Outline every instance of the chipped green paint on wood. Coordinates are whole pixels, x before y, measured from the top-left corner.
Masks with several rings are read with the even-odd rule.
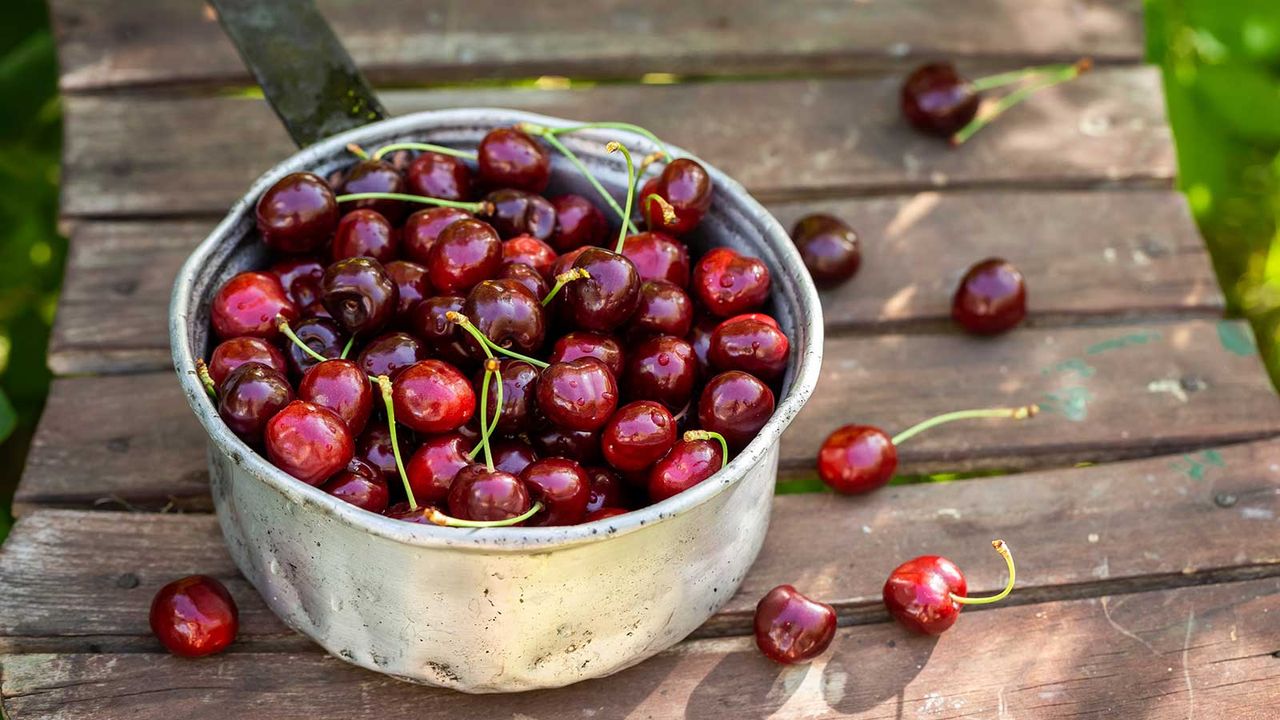
[[[1145,345],[1160,338],[1161,334],[1155,331],[1146,331],[1098,342],[1085,349],[1085,355],[1095,355],[1132,346]]]
[[[1088,388],[1078,386],[1065,388],[1057,392],[1045,394],[1040,403],[1041,410],[1048,413],[1058,414],[1074,422],[1081,422],[1088,418],[1088,402],[1093,399],[1093,395]]]
[[[1189,478],[1196,481],[1203,480],[1209,468],[1214,467],[1225,467],[1225,462],[1219,451],[1211,449],[1197,454],[1185,454],[1178,460],[1172,463],[1172,468],[1184,474]]]
[[[1252,332],[1246,324],[1238,321],[1220,321],[1217,325],[1217,331],[1220,342],[1224,349],[1237,356],[1246,357],[1256,354],[1257,348]]]
[[[1040,372],[1046,376],[1056,373],[1073,373],[1082,378],[1087,378],[1092,377],[1095,373],[1097,369],[1078,358],[1071,358],[1060,362],[1050,368],[1046,368]]]

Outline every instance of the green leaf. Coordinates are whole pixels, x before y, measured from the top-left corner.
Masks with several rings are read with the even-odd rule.
[[[6,439],[13,431],[16,426],[18,418],[14,407],[2,390],[0,390],[0,441]]]
[[[1218,118],[1222,120],[1231,134],[1250,142],[1267,145],[1280,145],[1280,82],[1280,78],[1267,71],[1264,66],[1230,62],[1216,65],[1204,65],[1199,68],[1194,89]]]

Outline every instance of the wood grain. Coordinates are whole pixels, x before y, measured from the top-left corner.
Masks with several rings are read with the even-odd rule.
[[[715,163],[765,200],[804,199],[850,193],[882,194],[961,186],[1042,187],[1171,186],[1175,168],[1173,146],[1165,120],[1159,71],[1152,67],[1100,70],[1045,92],[1001,119],[998,131],[984,132],[960,149],[908,129],[898,116],[899,78],[696,83],[677,85],[606,85],[580,90],[511,90],[487,89],[387,92],[383,97],[392,113],[470,106],[519,108],[567,118],[633,121]],[[66,98],[63,210],[67,215],[122,216],[221,215],[258,175],[294,151],[284,131],[264,102],[250,98],[109,94]]]
[[[317,3],[362,69],[375,80],[399,84],[554,74],[578,77],[635,77],[648,72],[717,75],[727,74],[861,71],[909,66],[922,58],[964,56],[1015,64],[1091,55],[1103,61],[1141,62],[1143,55],[1143,30],[1139,0],[1058,3],[1011,0],[907,0],[851,3],[834,0],[781,4],[764,0],[741,0],[725,5],[659,0],[640,4],[614,0],[596,0],[588,4],[563,0],[513,4],[504,0],[477,0],[427,5],[406,0],[387,0],[373,4],[349,0],[322,0]],[[58,0],[51,3],[62,68],[61,88],[72,91],[131,85],[248,83],[247,73],[207,7],[164,0]]]
[[[1272,653],[1280,642],[1274,611],[1280,601],[1280,579],[1266,580],[969,612],[942,638],[915,637],[888,623],[841,629],[828,652],[809,665],[786,667],[765,660],[747,638],[690,641],[615,676],[555,690],[511,695],[471,696],[401,683],[317,654],[228,654],[194,662],[156,654],[3,656],[3,703],[12,720],[52,717],[67,720],[110,717],[215,719],[269,715],[279,719],[451,717],[582,718],[879,718],[914,717],[1038,718],[1135,718],[1171,720],[1199,717],[1263,720],[1272,717],[1280,667]]]
[[[781,464],[786,471],[808,473],[821,441],[838,426],[853,422],[877,425],[893,433],[934,415],[959,409],[1039,403],[1044,412],[1032,421],[983,420],[944,425],[914,439],[900,448],[901,473],[1065,466],[1213,446],[1280,434],[1280,405],[1256,354],[1247,325],[1239,321],[1192,321],[1076,328],[1022,329],[998,338],[973,338],[956,333],[833,337],[827,341],[821,379],[812,399],[783,436]],[[78,507],[113,500],[149,508],[164,505],[206,507],[204,436],[170,372],[121,376],[70,378],[55,381],[15,501],[20,506],[47,504]]]
[[[770,208],[788,229],[800,215],[825,211],[847,219],[859,229],[864,247],[863,267],[855,280],[822,294],[827,330],[866,332],[947,328],[951,293],[967,262],[990,255],[1008,257],[1020,267],[1032,292],[1030,325],[1078,324],[1152,318],[1220,316],[1225,305],[1210,262],[1181,195],[1173,192],[1136,190],[1051,193],[923,193],[907,196],[772,204]],[[167,306],[173,280],[188,252],[212,229],[213,221],[81,221],[74,228],[62,295],[49,349],[48,364],[58,374],[152,370],[171,366],[167,327]]]
[[[965,569],[973,595],[1001,588],[1005,569],[988,544],[995,535],[1007,540],[1017,556],[1019,585],[1009,603],[1029,603],[1280,574],[1273,531],[1280,508],[1280,441],[1272,440],[1190,455],[933,485],[894,486],[858,499],[825,494],[778,496],[764,550],[732,601],[697,633],[703,636],[747,633],[756,601],[776,584],[789,583],[836,606],[844,624],[883,621],[880,591],[884,578],[900,561],[922,554],[943,552]],[[158,587],[183,574],[204,573],[223,579],[239,601],[242,629],[236,651],[307,650],[310,642],[289,632],[269,611],[232,565],[212,515],[39,510],[20,518],[0,555],[0,652],[150,651],[156,647],[147,630],[147,606]],[[815,518],[823,522],[823,532],[813,533]]]

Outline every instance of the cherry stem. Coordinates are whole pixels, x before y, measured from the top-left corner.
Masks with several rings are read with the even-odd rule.
[[[212,400],[216,402],[218,398],[215,384],[209,372],[208,366],[203,359],[196,359],[195,363],[196,369],[196,373],[203,387]]]
[[[460,209],[479,215],[485,215],[491,212],[492,206],[485,202],[467,202],[453,201],[402,193],[368,192],[339,195],[335,198],[335,202],[342,203],[352,201],[382,199],[417,203],[436,206],[449,207]]]
[[[397,432],[392,395],[392,383],[386,375],[380,375],[373,379],[379,385],[386,410],[389,435],[398,472],[402,481],[410,507],[413,511],[418,508],[402,459],[398,443]]]
[[[993,408],[957,411],[936,416],[911,427],[899,433],[892,438],[891,442],[896,446],[920,433],[937,426],[959,420],[985,418],[1003,418],[1017,420],[1027,419],[1035,416],[1039,411],[1039,405],[1032,404],[1024,406],[1007,408]]]
[[[1043,74],[1040,80],[1011,92],[1003,97],[988,111],[980,114],[953,135],[950,140],[953,147],[963,143],[1006,111],[1020,103],[1039,91],[1075,78],[1092,68],[1092,59],[1084,58],[1071,65],[1057,71]]]
[[[585,269],[577,268],[573,268],[556,276],[556,283],[546,296],[541,301],[542,306],[547,306],[563,287],[570,282],[579,279],[586,279],[590,277],[589,273]]]
[[[676,224],[677,218],[674,207],[664,198],[656,193],[651,193],[643,199],[643,202],[656,202],[659,206],[662,212],[664,222],[668,224]]]
[[[637,176],[631,154],[627,148],[618,141],[611,141],[606,146],[606,152],[611,153],[617,151],[622,152],[626,161],[627,175],[627,190],[624,217],[630,217],[635,195],[635,181]],[[625,223],[620,229],[619,236],[614,252],[621,255],[627,234],[627,227]]]
[[[347,151],[356,156],[362,160],[368,160],[371,158],[366,151],[359,145],[355,143],[349,143],[346,147]],[[374,159],[378,159],[376,156]]]
[[[482,348],[488,357],[493,357],[491,350],[495,351],[513,358],[527,362],[541,369],[549,368],[549,363],[527,356],[496,344],[476,328],[466,316],[456,311],[448,311],[446,315],[446,319],[465,329],[481,344]]]
[[[415,150],[471,160],[477,160],[477,153],[429,143],[407,142],[387,144],[379,148],[372,156],[372,160],[380,160],[389,153],[401,150]]]
[[[993,596],[974,598],[956,595],[955,593],[949,593],[952,600],[960,605],[977,605],[994,603],[1008,596],[1014,588],[1015,580],[1015,565],[1010,551],[1004,540],[996,539],[991,544],[1000,555],[1005,559],[1008,569],[1008,580],[1004,589],[999,593]]]
[[[283,334],[314,359],[320,362],[325,362],[331,359],[320,354],[305,343],[294,333],[287,320],[281,316],[277,316],[277,329]]]
[[[663,151],[659,150],[649,154],[642,159],[636,173],[636,177],[633,185],[638,196],[645,175],[650,166],[664,159],[666,155]]]
[[[1052,64],[1025,68],[986,76],[973,80],[971,84],[976,91],[983,91],[1016,83],[1026,78],[1062,72],[1073,66],[1075,64]]]
[[[522,131],[542,137],[545,141],[564,156],[586,179],[611,208],[615,211],[623,222],[635,234],[638,229],[612,196],[601,184],[575,153],[551,133],[550,129],[529,123],[522,123],[519,127]]]
[[[482,385],[480,405],[480,422],[482,431],[480,444],[484,452],[486,468],[491,472],[495,471],[492,454],[487,432],[488,425],[487,420],[487,406],[488,392],[491,375],[486,365]],[[488,360],[494,360],[491,356]]]
[[[468,453],[468,460],[474,460],[481,449],[485,449],[491,436],[495,432],[502,411],[504,400],[504,386],[502,381],[500,362],[491,356],[486,359],[485,365],[486,381],[490,372],[494,373],[498,381],[496,393],[496,404],[497,408],[494,419],[487,425],[482,421],[480,442]],[[487,397],[483,401],[482,414],[487,405]]]
[[[465,520],[449,516],[433,508],[429,509],[425,516],[428,521],[438,525],[453,527],[476,528],[505,527],[515,525],[531,518],[543,509],[542,501],[536,501],[530,509],[520,515],[503,520],[491,521],[479,521]]]
[[[718,440],[722,449],[722,469],[727,466],[729,457],[729,449],[726,440],[722,434],[713,431],[699,430],[689,430],[684,433],[683,439],[688,442],[699,440]]]
[[[354,344],[355,336],[353,335],[347,342],[344,347],[338,359],[346,359],[348,355]]]
[[[665,156],[674,158],[663,141],[646,128],[634,124],[623,122],[596,122],[567,127],[553,128],[547,128],[546,133],[550,135],[559,135],[589,129],[615,129],[629,131],[644,136],[658,146]]]

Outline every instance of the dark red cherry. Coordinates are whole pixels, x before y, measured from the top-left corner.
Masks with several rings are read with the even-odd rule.
[[[650,500],[656,503],[678,494],[709,478],[723,468],[723,452],[718,442],[707,440],[682,440],[677,442],[668,454],[657,461],[649,472],[648,491]]]
[[[551,280],[551,269],[558,255],[552,247],[542,240],[527,234],[522,234],[503,241],[503,258],[506,263],[522,263],[531,267],[540,273],[544,279]]]
[[[699,375],[705,377],[710,376],[714,371],[709,360],[709,353],[711,338],[715,328],[722,322],[721,318],[710,316],[705,316],[696,319],[689,335],[689,341],[697,360]]]
[[[365,428],[373,407],[373,391],[366,372],[350,360],[334,359],[317,364],[307,371],[298,386],[298,398],[333,411],[346,423],[353,437],[358,436]]]
[[[454,201],[467,201],[472,195],[472,170],[459,158],[432,152],[424,152],[412,161],[406,171],[406,183],[408,192],[422,196]]]
[[[908,629],[921,634],[938,635],[953,626],[963,606],[950,597],[952,593],[962,597],[967,597],[967,583],[963,574],[955,564],[943,557],[931,555],[913,558],[894,569],[883,587],[883,599],[890,614]]]
[[[407,320],[410,312],[417,303],[433,294],[425,266],[416,263],[399,260],[395,260],[385,264],[385,270],[397,287],[398,302],[394,320],[401,322]]]
[[[522,263],[505,262],[500,271],[497,280],[509,280],[518,283],[520,287],[524,289],[532,299],[537,300],[541,305],[541,300],[549,293],[550,287],[547,282],[539,272],[530,266]]]
[[[817,464],[819,477],[835,491],[847,494],[865,493],[883,487],[892,479],[898,464],[897,451],[890,437],[878,428],[862,425],[846,425],[836,430],[827,437],[819,450]]]
[[[567,321],[577,329],[601,332],[609,332],[625,324],[633,315],[639,300],[639,279],[634,265],[624,256],[602,248],[588,247],[574,262],[573,267],[585,270],[589,276],[569,283],[564,288],[563,312]]]
[[[585,516],[590,492],[588,475],[578,463],[569,459],[555,457],[538,460],[527,466],[520,475],[520,479],[524,484],[532,500],[543,504],[543,509],[532,517],[526,524],[533,526],[559,526],[579,524]]]
[[[532,297],[520,284],[513,280],[486,280],[476,285],[468,294],[462,311],[478,330],[497,345],[526,355],[540,350],[545,338],[546,324],[543,308],[539,300]],[[485,355],[473,337],[472,357],[478,359]]]
[[[671,235],[683,235],[693,230],[701,221],[710,207],[713,194],[712,180],[706,170],[697,162],[688,158],[679,158],[670,162],[659,176],[652,192],[664,198],[674,211],[674,220],[667,220],[660,204],[650,200],[647,194],[638,199],[649,230],[664,232]]]
[[[627,398],[658,401],[673,411],[683,408],[691,399],[698,376],[697,363],[693,348],[687,341],[671,336],[657,336],[644,340],[631,348],[624,377]]]
[[[451,312],[462,312],[465,298],[454,295],[445,295],[428,298],[419,303],[410,313],[406,326],[412,334],[421,339],[432,354],[457,366],[463,366],[470,362],[471,335],[448,319],[447,314]]]
[[[301,400],[294,400],[267,422],[265,433],[265,443],[268,459],[277,467],[306,484],[318,485],[346,466],[354,455],[354,442],[346,424],[338,415],[327,409]]]
[[[543,457],[563,457],[572,459],[584,465],[595,463],[600,460],[600,445],[598,432],[593,430],[568,430],[549,425],[531,433],[530,437],[539,455]]]
[[[379,261],[366,257],[354,257],[337,260],[326,269],[323,281],[323,302],[335,321],[349,334],[369,336],[386,326],[395,314],[398,306],[398,288]]]
[[[478,171],[483,182],[491,187],[509,187],[521,189],[533,193],[542,193],[550,181],[550,159],[545,149],[533,138],[521,131],[513,128],[498,128],[489,132],[483,139],[478,148]]]
[[[556,226],[556,212],[550,201],[540,195],[510,188],[492,191],[483,198],[493,209],[486,218],[504,239],[527,235],[542,240],[550,238]]]
[[[991,258],[973,265],[964,275],[954,295],[952,307],[952,319],[966,330],[974,334],[989,335],[1004,332],[1018,325],[1026,316],[1026,287],[1022,274],[1010,262],[997,258]]]
[[[812,214],[798,220],[793,228],[791,236],[800,253],[801,257],[811,276],[817,284],[829,286],[841,283],[852,277],[859,268],[861,258],[859,238],[852,228],[839,219],[827,214]]]
[[[613,470],[603,467],[585,467],[589,482],[589,495],[585,511],[589,513],[608,507],[622,507],[625,502],[625,490],[622,480]]]
[[[518,476],[530,465],[539,459],[537,452],[529,444],[517,439],[505,439],[492,442],[491,448],[495,469]]]
[[[346,467],[322,485],[321,490],[350,504],[375,513],[382,513],[388,507],[390,495],[388,486],[380,471],[358,459],[353,458]]]
[[[531,429],[533,424],[536,404],[535,395],[539,372],[534,366],[524,361],[507,359],[500,362],[500,373],[502,380],[502,408],[499,414],[495,382],[491,376],[486,414],[491,423],[496,413],[498,418],[497,432],[502,435],[516,435]],[[481,374],[477,374],[472,386],[478,388],[482,387],[483,378]]]
[[[696,264],[693,275],[693,294],[708,312],[719,317],[728,317],[753,311],[762,306],[768,298],[771,283],[769,270],[760,259],[741,255],[732,249],[722,247],[711,250]]]
[[[751,375],[740,371],[728,371],[714,377],[706,385],[699,401],[698,411],[699,425],[705,430],[717,432],[724,436],[731,448],[740,449],[750,442],[773,414],[775,403],[773,393],[763,382]]]
[[[624,241],[622,254],[632,261],[642,282],[646,281],[663,280],[684,288],[689,287],[691,269],[687,246],[674,238],[659,232],[645,232],[629,236]]]
[[[763,320],[759,314],[735,316],[721,323],[713,332],[709,347],[708,356],[711,363],[717,370],[742,370],[768,382],[779,378],[787,367],[789,356],[789,341],[774,322]]]
[[[629,510],[623,508],[611,507],[603,507],[596,510],[589,512],[582,522],[587,523],[619,516],[627,514]]]
[[[178,656],[192,658],[215,654],[227,648],[234,640],[238,631],[238,609],[233,598],[222,583],[211,577],[203,575],[192,575],[167,584],[156,593],[150,608],[149,621],[152,632],[168,652]]]
[[[976,114],[982,98],[972,83],[958,73],[954,66],[947,62],[934,62],[922,66],[913,71],[903,83],[900,101],[901,111],[910,124],[923,132],[949,138],[972,120]]]
[[[387,162],[369,159],[358,162],[349,170],[343,182],[340,194],[368,193],[372,192],[401,194],[405,192],[404,178],[396,168]],[[382,199],[365,199],[342,203],[340,211],[348,214],[355,209],[366,209],[375,211],[393,223],[398,223],[403,219],[408,208],[404,202],[398,200]]]
[[[324,266],[313,256],[286,257],[271,266],[270,272],[276,276],[289,297],[302,312],[303,316],[312,314],[306,311],[312,306],[320,302]]]
[[[833,640],[837,625],[836,612],[831,605],[809,599],[790,585],[781,585],[768,592],[757,604],[754,619],[754,634],[758,648],[769,659],[782,664],[796,664],[807,663],[825,651]]]
[[[406,221],[401,233],[402,254],[405,258],[420,265],[427,266],[430,250],[443,230],[456,221],[471,218],[470,214],[460,209],[445,207],[433,207],[412,213]]]
[[[566,362],[586,357],[592,357],[604,363],[616,379],[622,377],[624,369],[624,354],[621,344],[611,336],[585,331],[574,331],[561,336],[555,343],[547,362],[553,363]]]
[[[362,371],[370,376],[385,375],[393,379],[405,368],[430,356],[425,345],[412,335],[401,332],[383,334],[369,342],[360,353],[357,359],[357,363]]]
[[[271,339],[278,337],[277,318],[282,317],[291,322],[299,318],[298,308],[289,298],[275,275],[261,272],[244,272],[230,278],[216,293],[211,304],[211,320],[218,337],[224,340],[236,337],[249,336]]]
[[[281,373],[285,373],[289,370],[284,355],[277,348],[261,338],[244,336],[224,341],[216,347],[211,355],[208,365],[209,374],[216,387],[220,387],[224,379],[236,368],[250,362],[260,363]]]
[[[597,246],[602,244],[609,230],[609,225],[602,211],[593,203],[585,197],[574,194],[564,194],[550,200],[555,212],[555,227],[550,239],[551,246],[561,253],[587,245]]]
[[[640,338],[658,335],[671,335],[683,338],[691,329],[693,321],[693,302],[685,291],[675,284],[665,281],[648,281],[641,285],[637,308],[631,319],[627,337]]]
[[[326,242],[335,230],[339,215],[337,203],[330,187],[322,178],[310,173],[294,173],[279,180],[261,196],[256,206],[255,216],[258,230],[268,248],[285,253],[303,253],[315,251]]]
[[[455,430],[470,420],[476,409],[476,396],[469,382],[454,366],[439,360],[430,359],[421,361],[402,370],[393,382],[393,399],[396,421],[422,433],[441,433]]]
[[[399,257],[399,235],[385,217],[372,209],[356,209],[344,215],[340,221],[332,242],[330,254],[332,260],[357,257],[370,257],[384,264]]]
[[[429,436],[409,459],[406,465],[406,474],[417,504],[431,505],[445,500],[458,472],[471,463],[467,456],[470,449],[470,444],[458,433]]]
[[[375,421],[367,425],[364,433],[359,436],[356,445],[355,457],[377,470],[388,483],[400,483],[389,431],[384,419]],[[405,429],[401,428],[397,435],[400,442],[408,445],[405,435]]]
[[[542,372],[537,384],[536,396],[539,409],[552,424],[568,430],[594,431],[602,427],[613,414],[618,402],[618,387],[614,376],[602,362],[593,358],[583,358],[576,360],[553,364]]]
[[[334,320],[327,318],[307,318],[290,327],[301,342],[318,354],[327,358],[339,358],[348,338]],[[318,362],[313,356],[302,349],[295,343],[290,341],[284,346],[290,371],[294,376],[299,378]]]
[[[482,281],[496,276],[502,264],[502,244],[497,232],[485,222],[473,219],[460,219],[445,228],[431,247],[425,264],[431,284],[438,292],[449,294],[466,292]]]
[[[524,483],[512,474],[495,470],[491,471],[481,464],[471,464],[459,471],[448,494],[448,515],[459,519],[478,521],[500,521],[519,516],[528,511],[532,503]]]
[[[603,428],[601,442],[602,452],[609,465],[623,472],[636,472],[648,468],[668,453],[676,442],[676,423],[670,412],[662,404],[651,401],[636,401],[619,408]]]
[[[558,276],[570,270],[580,255],[593,246],[583,246],[559,255],[553,264],[551,270],[551,278]]]
[[[262,440],[264,429],[270,418],[295,399],[293,390],[284,375],[277,370],[256,362],[249,362],[240,366],[230,373],[220,387],[218,402],[218,411],[221,418],[235,434],[247,443],[256,445]]]

